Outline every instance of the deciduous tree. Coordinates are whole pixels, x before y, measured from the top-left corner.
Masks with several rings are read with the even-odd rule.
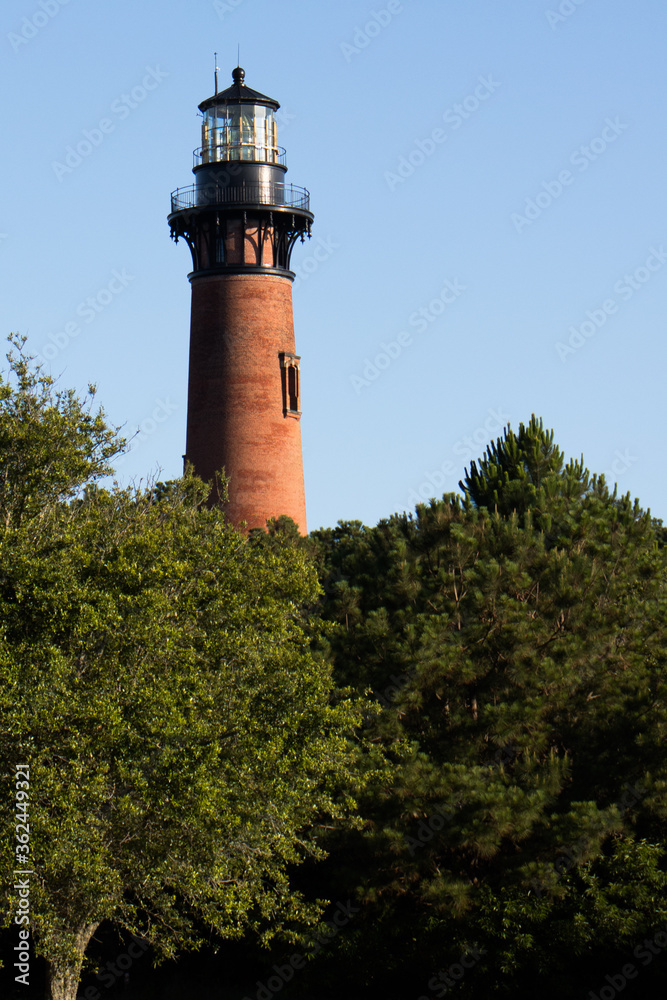
[[[289,869],[321,853],[316,832],[326,818],[346,816],[354,807],[354,730],[360,716],[349,699],[332,700],[330,666],[310,649],[318,620],[307,611],[317,595],[317,576],[300,549],[275,537],[270,547],[240,534],[203,503],[207,488],[194,479],[129,490],[98,485],[120,443],[101,411],[69,392],[61,392],[22,355],[20,342],[0,391],[0,742],[3,802],[10,800],[13,764],[29,764],[30,926],[34,950],[48,960],[51,1000],[74,1000],[88,941],[103,920],[148,939],[158,957],[199,946],[211,929],[223,937],[238,937],[251,928],[268,940],[282,928],[293,936],[321,910],[291,888]],[[3,870],[11,870],[15,845],[13,823],[3,809]],[[18,900],[8,878],[4,912],[11,923]]]

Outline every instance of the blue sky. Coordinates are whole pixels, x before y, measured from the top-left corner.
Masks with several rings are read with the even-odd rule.
[[[185,432],[189,322],[189,252],[171,242],[166,220],[171,189],[191,183],[192,150],[200,144],[197,104],[212,93],[215,49],[226,87],[239,47],[248,85],[281,101],[279,142],[287,148],[288,180],[311,189],[314,239],[295,250],[294,328],[302,364],[302,425],[309,528],[355,518],[370,524],[425,497],[456,489],[465,468],[506,425],[541,415],[563,449],[616,482],[657,516],[667,518],[665,456],[665,320],[667,313],[667,225],[664,190],[667,9],[663,0],[402,0],[334,0],[187,0],[8,0],[0,17],[4,194],[0,228],[1,328],[27,334],[32,352],[45,353],[64,387],[97,384],[99,401],[128,437],[142,429],[117,471],[121,480],[180,475]]]

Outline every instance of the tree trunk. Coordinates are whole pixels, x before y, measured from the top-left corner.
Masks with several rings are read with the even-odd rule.
[[[81,926],[76,932],[74,945],[78,957],[69,962],[61,959],[55,959],[48,964],[46,991],[45,996],[47,1000],[76,1000],[84,955],[89,942],[100,923],[92,923]]]

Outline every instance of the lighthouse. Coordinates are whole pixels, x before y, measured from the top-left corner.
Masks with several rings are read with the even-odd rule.
[[[233,85],[223,91],[217,92],[199,105],[202,116],[202,146],[194,151],[194,184],[172,192],[169,220],[172,238],[186,240],[192,254],[191,315],[185,460],[199,477],[213,484],[212,500],[222,501],[217,475],[223,470],[229,481],[225,511],[233,524],[264,529],[267,519],[288,514],[306,534],[306,519],[301,437],[301,373],[294,335],[290,259],[295,242],[311,235],[310,192],[286,182],[286,153],[277,143],[276,101],[244,85],[245,71],[238,66],[232,73]]]

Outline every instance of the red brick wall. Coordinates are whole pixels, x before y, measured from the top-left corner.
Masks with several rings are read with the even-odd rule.
[[[209,481],[222,466],[231,478],[226,512],[236,525],[246,520],[248,527],[264,527],[268,518],[285,514],[295,519],[303,534],[307,533],[301,444],[300,419],[284,415],[280,352],[295,352],[293,322],[291,281],[280,276],[260,275],[216,275],[192,279],[192,297],[186,457],[200,477]]]

